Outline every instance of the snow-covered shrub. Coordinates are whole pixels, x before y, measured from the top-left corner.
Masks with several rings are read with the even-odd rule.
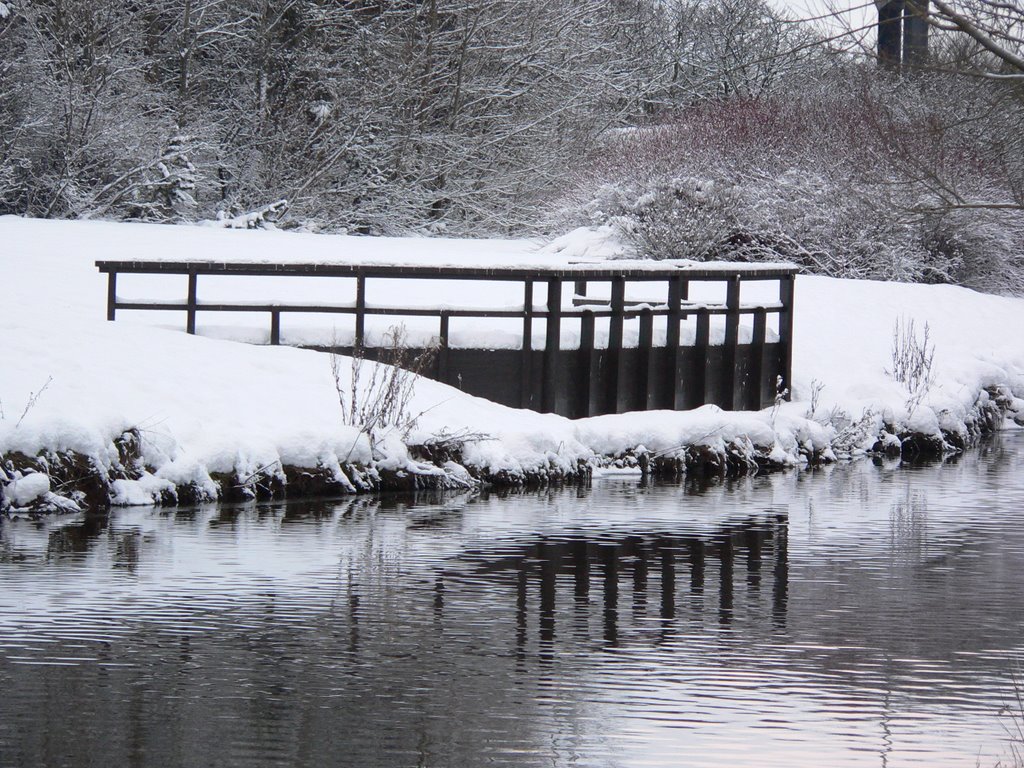
[[[861,69],[851,72],[839,69],[821,86],[805,82],[765,99],[707,101],[683,110],[659,125],[618,131],[606,137],[599,153],[575,176],[576,191],[564,199],[553,223],[559,228],[599,224],[612,225],[642,255],[754,261],[791,261],[819,274],[904,281],[957,283],[988,291],[1018,293],[1024,288],[1024,222],[1013,206],[1013,179],[1008,156],[993,157],[984,136],[960,127],[973,125],[967,118],[985,106],[984,98],[962,90],[964,83],[924,78],[894,82]]]
[[[933,271],[924,277],[930,282],[952,282],[986,292],[999,293],[1024,294],[1024,219],[1018,211],[993,210],[981,208],[963,208],[939,212],[925,217],[921,223],[923,243],[929,254]]]
[[[197,171],[190,158],[192,138],[176,132],[168,140],[162,149],[159,158],[143,171],[143,179],[134,187],[131,208],[131,218],[155,220],[171,220],[187,215],[197,207],[195,196]]]
[[[601,186],[587,206],[589,219],[594,225],[611,225],[634,242],[641,253],[654,258],[686,258],[700,260],[712,258],[733,228],[731,218],[735,194],[732,188],[705,179],[666,176],[653,178],[645,182]]]

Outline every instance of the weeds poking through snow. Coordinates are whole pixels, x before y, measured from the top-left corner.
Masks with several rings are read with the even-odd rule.
[[[910,413],[914,412],[928,392],[934,380],[932,371],[935,349],[930,339],[930,327],[925,323],[922,336],[918,338],[914,320],[901,317],[896,320],[893,331],[892,358],[892,369],[885,372],[894,379],[904,385],[908,392],[907,408]]]
[[[814,420],[820,403],[820,396],[825,386],[823,383],[816,379],[811,379],[811,389],[809,406],[804,417],[810,420]]]
[[[37,392],[30,392],[29,397],[21,414],[14,426],[18,428],[22,423],[28,414],[36,404],[41,396],[53,381],[53,377],[49,376],[46,381]],[[0,401],[0,421],[6,421],[6,416],[3,408],[2,401]]]
[[[874,440],[877,432],[875,412],[869,408],[863,411],[861,417],[856,420],[851,419],[847,414],[839,409],[833,409],[829,417],[830,422],[836,427],[837,431],[831,442],[832,449],[837,455],[851,454],[858,449],[862,448],[869,442]]]
[[[393,326],[385,332],[377,361],[366,360],[365,348],[353,349],[348,386],[343,385],[340,356],[331,354],[331,369],[344,424],[356,427],[368,437],[373,452],[386,431],[397,429],[405,436],[415,425],[418,415],[411,415],[409,408],[419,376],[433,361],[437,349],[432,347],[415,356],[408,346],[405,326]]]
[[[783,403],[787,401],[789,397],[789,389],[785,387],[783,377],[780,375],[776,377],[776,392],[770,418],[770,423],[773,429],[775,429],[776,419]]]

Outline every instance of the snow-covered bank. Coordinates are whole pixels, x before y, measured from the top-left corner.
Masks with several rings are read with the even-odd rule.
[[[374,448],[360,430],[344,424],[327,356],[294,348],[253,346],[145,325],[146,318],[110,324],[103,319],[106,283],[92,262],[176,252],[193,258],[416,259],[422,254],[457,254],[523,264],[543,263],[554,256],[525,241],[392,240],[84,222],[35,221],[0,217],[0,456],[6,457],[3,504],[22,506],[86,501],[131,504],[293,490],[339,492],[414,484],[463,485],[483,479],[508,483],[576,475],[623,457],[643,457],[659,466],[798,465],[810,458],[857,453],[914,433],[917,438],[963,442],[995,413],[989,392],[998,393],[1003,413],[1024,413],[1024,340],[1020,332],[1024,300],[984,295],[961,288],[800,277],[796,297],[793,402],[758,413],[726,413],[709,406],[692,412],[646,412],[577,420],[507,408],[425,379],[417,385],[410,411],[420,416],[403,443],[396,431],[382,435]],[[928,323],[936,350],[928,393],[916,398],[890,375],[893,326],[900,316]],[[32,469],[51,469],[49,483],[29,476]],[[94,487],[75,497],[85,475],[94,477]]]

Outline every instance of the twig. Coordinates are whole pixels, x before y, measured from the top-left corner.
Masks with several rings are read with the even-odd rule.
[[[265,470],[274,465],[280,463],[280,459],[276,459],[271,462],[260,467],[246,477],[240,480],[240,482],[233,487],[237,488],[247,486],[251,480],[261,474]]]
[[[31,393],[24,409],[18,420],[15,424],[15,428],[17,429],[29,412],[35,405],[39,398],[52,382],[53,380],[51,375],[37,393]]]

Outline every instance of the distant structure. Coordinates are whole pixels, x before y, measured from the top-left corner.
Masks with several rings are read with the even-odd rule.
[[[928,0],[875,0],[878,11],[877,52],[879,60],[884,66],[895,70],[910,71],[923,65],[927,57],[928,45]]]

